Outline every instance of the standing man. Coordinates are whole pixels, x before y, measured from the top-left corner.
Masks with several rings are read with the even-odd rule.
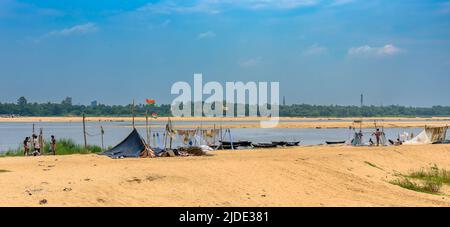
[[[40,142],[38,138],[38,136],[34,135],[33,136],[33,144],[34,150],[33,155],[36,156],[40,155],[41,153],[40,154],[41,147]]]
[[[381,142],[381,134],[382,134],[378,128],[377,128],[375,133],[371,134],[374,135],[376,138],[376,145],[379,146]]]
[[[50,144],[51,152],[54,154],[52,155],[56,155],[56,140],[54,135],[51,135],[51,139]]]

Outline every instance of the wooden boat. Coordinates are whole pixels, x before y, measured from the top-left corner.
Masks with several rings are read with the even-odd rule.
[[[277,146],[276,144],[270,143],[255,143],[257,144],[252,144],[253,147],[258,148],[276,148]]]
[[[219,150],[229,150],[243,148],[248,148],[252,146],[252,143],[249,141],[239,141],[231,143],[232,142],[225,141],[221,141],[219,145],[214,145],[210,146],[214,149]]]
[[[219,150],[228,150],[237,149],[240,147],[238,146],[233,145],[233,147],[230,145],[216,145],[211,147],[214,149]]]
[[[271,143],[277,146],[298,146],[300,143],[300,141],[296,142],[292,142],[280,141],[276,141]]]
[[[230,148],[232,143],[233,146],[234,147],[248,147],[252,145],[252,142],[248,141],[238,141],[234,142],[230,143],[232,142],[226,141],[220,141],[221,145],[226,146],[230,146]]]
[[[450,140],[441,140],[443,141],[438,141],[431,144],[450,144]]]
[[[287,141],[286,146],[290,147],[295,146],[299,146],[300,142],[300,141],[296,142],[288,142]]]
[[[345,141],[326,141],[326,144],[331,145],[341,144],[345,144],[347,142]]]
[[[287,142],[285,141],[276,141],[271,143],[277,146],[286,146],[287,144]]]

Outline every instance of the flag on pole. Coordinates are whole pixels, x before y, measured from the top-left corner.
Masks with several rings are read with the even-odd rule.
[[[155,105],[156,103],[156,101],[152,99],[146,99],[146,103],[149,105]]]

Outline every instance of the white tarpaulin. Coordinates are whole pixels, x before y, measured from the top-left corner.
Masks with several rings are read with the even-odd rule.
[[[406,141],[402,144],[409,145],[413,145],[430,144],[436,142],[445,140],[446,134],[448,127],[426,127],[424,131],[423,131],[418,135],[414,138],[408,141]]]

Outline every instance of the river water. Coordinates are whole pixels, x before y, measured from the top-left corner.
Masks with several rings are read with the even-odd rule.
[[[326,141],[335,141],[350,140],[353,133],[348,129],[344,128],[330,129],[302,129],[292,128],[288,129],[282,128],[263,129],[258,128],[231,129],[231,136],[234,141],[245,140],[256,142],[287,141],[301,141],[301,145],[311,145],[322,144]],[[103,126],[105,132],[104,137],[104,147],[114,146],[123,140],[132,131],[131,122],[87,122],[87,128],[88,135],[87,140],[89,144],[101,146],[100,126]],[[40,128],[43,129],[44,135],[47,140],[54,134],[57,138],[68,138],[73,139],[76,143],[83,144],[83,128],[80,122],[44,122],[40,123],[35,123],[35,129],[38,134]],[[25,137],[32,134],[33,123],[15,123],[0,123],[0,154],[6,150],[20,147]],[[401,134],[405,132],[417,134],[421,132],[422,128],[390,128],[385,129],[386,137],[394,140]],[[142,137],[146,138],[145,123],[143,122],[137,122],[138,130]],[[195,125],[199,122],[176,122],[175,124],[180,127],[183,125]],[[164,128],[155,128],[151,128],[153,133],[159,133],[162,138]],[[374,129],[364,129],[367,141]],[[163,126],[166,122],[152,122],[153,126],[158,125]],[[239,124],[243,122],[227,122],[227,124]],[[175,142],[173,146],[179,146],[182,142]],[[228,133],[223,140],[230,140]],[[208,122],[208,124],[220,124],[220,122]],[[152,141],[150,145],[154,145]]]

